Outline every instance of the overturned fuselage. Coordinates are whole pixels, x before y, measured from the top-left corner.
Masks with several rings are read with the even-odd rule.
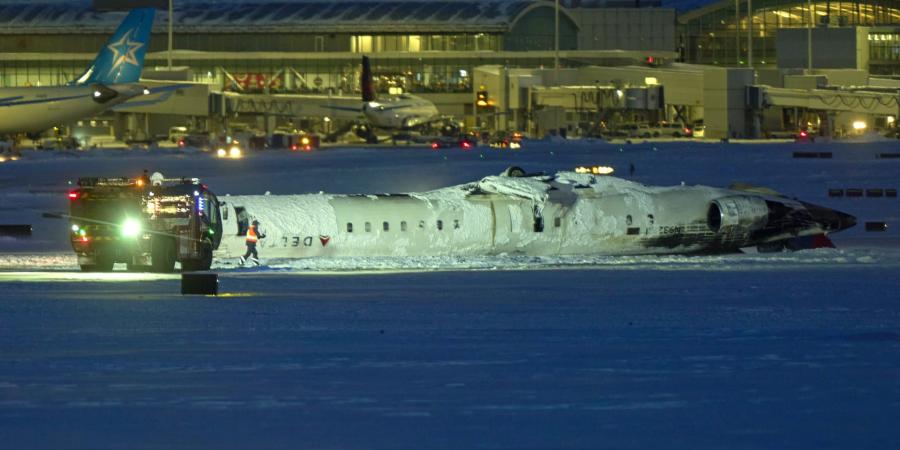
[[[422,193],[367,195],[336,195],[324,194],[245,196],[226,197],[223,207],[223,237],[218,257],[237,257],[245,252],[244,236],[251,220],[259,220],[265,237],[258,245],[262,257],[424,256],[517,254],[532,255],[610,255],[712,253],[735,251],[748,247],[777,248],[798,237],[824,235],[853,226],[856,220],[851,215],[772,194],[698,186],[653,187],[613,177],[561,172],[554,175],[510,176],[505,174],[487,177],[479,181]]]

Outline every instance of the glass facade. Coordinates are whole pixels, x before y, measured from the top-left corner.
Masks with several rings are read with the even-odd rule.
[[[739,0],[737,12],[733,2],[721,2],[717,8],[705,12],[687,13],[680,16],[679,47],[684,60],[693,63],[735,66],[747,64],[748,51],[747,42],[748,24],[752,23],[752,32],[753,59],[755,64],[775,64],[776,33],[779,28],[807,27],[812,21],[813,25],[852,26],[875,26],[900,25],[900,2],[893,0],[861,0],[857,1],[819,0],[811,2],[811,10],[807,1],[765,0],[752,0],[752,22],[747,20],[747,0]],[[870,46],[871,60],[877,61],[885,51],[879,44],[879,51]]]

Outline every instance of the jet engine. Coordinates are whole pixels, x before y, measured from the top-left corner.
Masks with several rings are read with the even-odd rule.
[[[722,232],[732,234],[746,234],[763,228],[767,225],[769,209],[765,200],[761,198],[749,196],[736,195],[720,198],[712,201],[709,206],[707,214],[707,224],[710,230],[716,233]]]
[[[115,90],[101,84],[94,84],[93,99],[96,103],[104,104],[115,98],[119,96],[119,93]]]

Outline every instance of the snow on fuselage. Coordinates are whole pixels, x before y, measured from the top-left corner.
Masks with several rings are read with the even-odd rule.
[[[765,197],[744,192],[701,186],[650,187],[618,178],[561,172],[555,176],[522,177],[490,176],[478,182],[421,193],[370,195],[333,195],[329,194],[238,196],[224,197],[224,234],[218,257],[235,257],[244,253],[246,225],[255,219],[266,236],[258,245],[262,257],[424,256],[517,254],[532,255],[611,255],[685,253],[732,250],[790,236],[820,234],[824,231],[819,224],[811,224],[802,229],[792,228],[789,234],[772,232],[759,234],[769,221]],[[788,208],[804,209],[798,202],[783,199]],[[711,207],[717,216],[711,220]]]

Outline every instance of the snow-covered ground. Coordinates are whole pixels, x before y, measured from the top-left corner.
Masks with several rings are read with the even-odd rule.
[[[900,409],[900,276],[899,200],[895,198],[828,198],[828,188],[899,188],[900,160],[875,158],[876,154],[900,151],[895,141],[851,144],[731,144],[678,142],[610,145],[597,142],[531,143],[519,151],[406,148],[338,148],[309,153],[264,153],[233,161],[172,149],[155,152],[112,151],[60,154],[26,152],[21,160],[0,164],[0,224],[33,223],[32,239],[0,238],[0,448],[536,448],[892,448],[900,437],[895,425]],[[222,295],[215,297],[180,297],[178,275],[80,274],[68,247],[66,223],[41,214],[66,211],[66,194],[77,177],[137,175],[145,168],[172,176],[199,176],[219,195],[320,192],[353,193],[423,191],[480,179],[513,165],[549,173],[592,164],[612,165],[620,176],[651,185],[751,183],[855,215],[861,225],[832,237],[839,249],[707,257],[617,257],[375,258],[267,260],[260,270],[240,270],[230,261],[216,261]],[[792,151],[833,152],[833,159],[793,159]],[[865,232],[865,221],[886,221],[888,232]]]

